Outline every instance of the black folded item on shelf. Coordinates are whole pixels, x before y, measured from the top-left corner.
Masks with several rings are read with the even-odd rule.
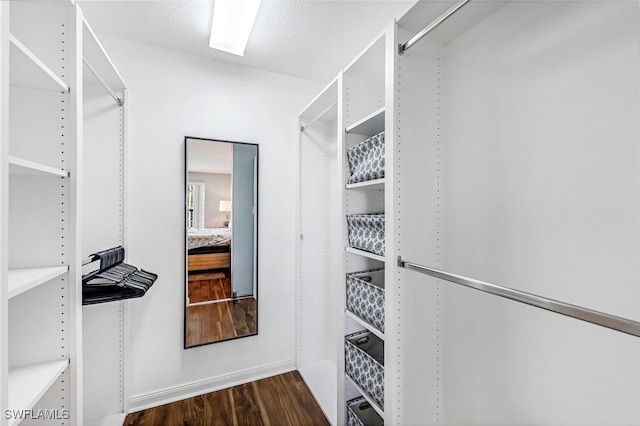
[[[92,260],[100,260],[100,268],[84,276],[82,280],[83,288],[83,305],[95,304],[141,297],[145,294],[157,279],[158,275],[124,263],[125,253],[123,247],[119,246],[96,253],[91,256]]]

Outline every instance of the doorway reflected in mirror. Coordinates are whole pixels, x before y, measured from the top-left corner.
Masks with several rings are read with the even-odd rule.
[[[258,146],[254,144],[187,137],[185,141],[185,241],[185,310],[184,323],[186,348],[257,334],[257,254]]]

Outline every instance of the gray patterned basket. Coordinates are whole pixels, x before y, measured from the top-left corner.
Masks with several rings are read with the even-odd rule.
[[[384,333],[385,317],[385,309],[384,311],[385,298],[384,269],[377,269],[375,270],[351,273],[346,275],[346,302],[348,310]]]
[[[383,212],[378,214],[365,214],[347,215],[346,220],[347,220],[348,242],[350,247],[366,251],[382,256],[385,254],[385,216]]]
[[[348,417],[347,422],[347,426],[384,426],[384,421],[367,401],[364,397],[360,397],[347,401],[347,411]]]
[[[356,383],[379,405],[381,409],[384,409],[384,342],[369,331],[362,331],[345,336],[345,367],[347,375]]]
[[[347,183],[357,183],[377,179],[384,178],[385,174],[385,140],[384,131],[371,137],[347,150],[347,155],[350,171],[350,176]]]

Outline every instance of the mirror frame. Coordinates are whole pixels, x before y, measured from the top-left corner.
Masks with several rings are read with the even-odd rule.
[[[259,332],[259,302],[258,298],[259,288],[259,203],[260,196],[259,185],[259,171],[260,167],[259,150],[259,144],[255,143],[244,142],[189,136],[185,136],[184,141],[184,153],[183,194],[184,198],[183,235],[183,243],[184,247],[183,260],[182,264],[184,273],[183,288],[183,301],[182,305],[183,313],[183,348],[184,350],[217,343],[230,341],[248,337],[257,336]],[[188,274],[188,245],[187,241],[188,235],[187,223],[188,217],[188,187],[189,183],[188,172],[188,140],[196,140],[226,143],[255,146],[256,150],[256,170],[255,189],[256,193],[255,212],[255,235],[254,239],[255,243],[254,251],[255,255],[255,294],[256,304],[255,331],[254,333],[187,346],[187,308]]]

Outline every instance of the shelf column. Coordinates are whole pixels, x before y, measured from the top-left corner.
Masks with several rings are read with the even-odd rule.
[[[10,6],[9,2],[0,2],[0,408],[8,407],[8,239],[5,234],[8,230],[8,192],[9,166],[8,162],[9,148],[8,110],[9,106],[9,12]],[[0,426],[7,426],[7,420],[0,416]]]
[[[397,238],[400,226],[399,219],[400,194],[399,189],[400,171],[396,157],[399,147],[396,130],[397,123],[396,116],[396,100],[398,96],[397,71],[398,67],[398,38],[397,25],[395,21],[389,24],[386,29],[385,62],[385,98],[386,102],[385,121],[385,256],[385,376],[385,424],[394,425],[402,424],[400,405],[402,400],[401,369],[402,325],[399,320],[401,283],[396,260],[399,250]]]
[[[70,333],[71,341],[70,353],[71,401],[72,424],[79,425],[83,424],[83,397],[82,316],[82,192],[83,127],[83,18],[81,10],[77,7],[72,7],[70,13],[69,38],[72,52],[69,56],[69,82],[72,89],[69,97],[71,125],[68,129],[69,140],[73,145],[69,159],[70,181],[70,221],[69,238],[71,242],[68,255],[69,263],[69,309],[72,329]]]

